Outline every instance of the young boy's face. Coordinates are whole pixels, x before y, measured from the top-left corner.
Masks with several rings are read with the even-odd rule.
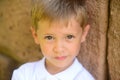
[[[58,21],[60,22],[55,21],[51,23],[50,23],[47,21],[39,22],[38,25],[37,35],[38,36],[34,37],[36,41],[40,46],[41,50],[43,54],[46,59],[46,66],[49,67],[49,66],[61,68],[66,68],[71,65],[73,61],[78,54],[80,50],[80,46],[81,44],[84,40],[86,36],[86,32],[87,34],[88,30],[83,31],[83,30],[79,25],[74,19],[75,18],[71,18],[68,22],[68,24],[65,24],[64,21]]]

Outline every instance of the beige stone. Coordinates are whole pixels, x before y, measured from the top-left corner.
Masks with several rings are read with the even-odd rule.
[[[107,18],[108,14],[108,1],[106,0],[97,0],[99,1],[93,0],[87,0],[86,4],[87,6],[88,13],[90,17],[89,16],[89,20],[91,27],[89,34],[85,43],[83,43],[79,57],[79,59],[86,68],[92,73],[96,80],[107,80],[106,58],[106,39],[107,29],[108,21],[107,23],[108,17]]]
[[[42,55],[41,54],[38,46],[35,44],[30,32],[31,20],[30,16],[31,4],[30,0],[1,0],[0,3],[0,80],[10,80],[12,73],[13,69],[15,69],[19,64],[19,66],[23,63],[29,61],[34,61],[40,59]]]
[[[120,0],[111,0],[110,7],[109,25],[108,36],[108,58],[107,56],[108,61],[109,75],[109,79],[112,80],[120,80],[120,14],[119,16],[120,12]]]
[[[17,66],[14,65],[17,64],[15,61],[4,55],[3,56],[0,52],[0,80],[10,80],[12,73],[13,69]]]
[[[0,44],[3,46],[8,48],[11,52],[12,53],[4,53],[11,56],[11,58],[15,58],[18,61],[23,62],[31,60],[35,60],[39,59],[41,55],[40,54],[39,47],[35,45],[33,38],[32,38],[30,30],[31,22],[30,14],[31,6],[30,0],[26,1],[27,0],[14,0],[10,1],[8,0],[4,0],[6,1],[1,1],[0,4],[0,12],[1,16],[0,21]]]

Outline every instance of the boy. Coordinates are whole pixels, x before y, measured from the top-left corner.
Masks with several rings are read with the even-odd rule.
[[[36,44],[40,45],[40,48],[44,57],[42,60],[34,62],[27,63],[23,65],[18,69],[14,71],[12,78],[12,80],[94,80],[94,79],[90,73],[79,63],[76,57],[79,54],[80,48],[81,43],[84,42],[87,35],[88,31],[90,27],[91,26],[87,25],[87,15],[84,8],[82,6],[80,0],[36,0],[35,3],[33,10],[32,9],[33,26],[31,29],[33,37],[36,43]]]

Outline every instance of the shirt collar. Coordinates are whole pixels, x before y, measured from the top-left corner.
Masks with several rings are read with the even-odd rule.
[[[74,79],[81,70],[82,72],[82,66],[77,59],[76,57],[72,65],[65,70],[61,72],[54,75],[52,75],[46,70],[45,65],[45,58],[42,59],[42,64],[41,68],[42,70],[41,71],[43,72],[39,72],[43,74],[41,75],[47,77],[53,77],[57,79],[55,80],[74,80]]]
[[[59,80],[74,80],[74,79],[81,70],[82,72],[82,66],[77,59],[78,58],[76,58],[71,66],[69,67],[65,70],[55,75],[58,79],[59,77]]]

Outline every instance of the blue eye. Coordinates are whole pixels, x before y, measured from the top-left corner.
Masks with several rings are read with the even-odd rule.
[[[45,39],[50,40],[54,39],[53,38],[52,36],[45,36]]]
[[[73,39],[75,37],[72,35],[67,35],[67,39]]]

